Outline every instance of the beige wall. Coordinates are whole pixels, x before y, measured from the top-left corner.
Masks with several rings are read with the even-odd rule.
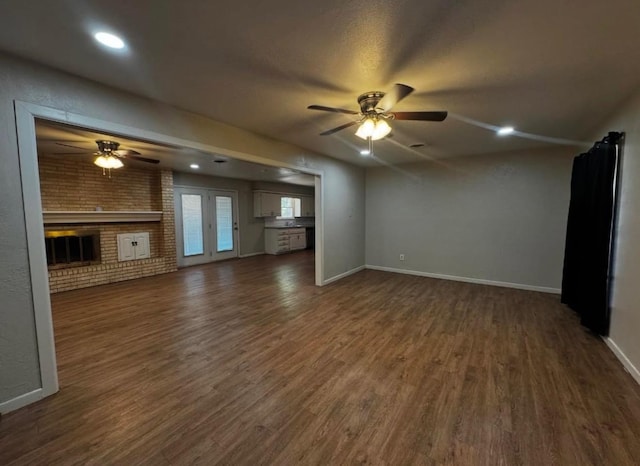
[[[627,360],[627,364],[635,367],[634,375],[640,384],[640,230],[640,158],[640,92],[630,98],[617,114],[611,118],[594,136],[594,140],[602,138],[610,131],[626,132],[621,162],[619,207],[615,239],[615,255],[613,271],[612,306],[610,333],[610,339]]]
[[[0,258],[0,294],[2,301],[0,320],[0,404],[37,389],[41,386],[28,257],[14,106],[15,99],[75,114],[163,134],[212,147],[219,154],[263,157],[279,163],[322,171],[324,175],[324,207],[325,223],[324,278],[330,278],[364,264],[364,170],[360,168],[243,130],[140,97],[113,89],[42,66],[0,54]]]
[[[366,199],[367,210],[366,227],[366,263],[372,265],[470,279],[508,283],[532,287],[558,289],[561,284],[564,245],[569,197],[571,165],[575,149],[560,148],[551,150],[517,152],[465,157],[431,163],[402,166],[402,170],[381,167],[367,170]],[[399,254],[405,254],[405,261],[399,261]]]

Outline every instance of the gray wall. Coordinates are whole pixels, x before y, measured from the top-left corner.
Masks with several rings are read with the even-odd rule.
[[[256,253],[264,252],[264,218],[253,218],[253,190],[251,181],[220,177],[199,175],[186,173],[174,172],[174,186],[185,186],[238,191],[238,206],[239,250],[239,256]]]
[[[282,183],[263,181],[256,181],[252,183],[253,189],[258,190],[270,191],[277,192],[284,192],[305,195],[314,196],[314,188],[308,186],[294,185]]]
[[[240,248],[239,252],[240,256],[257,253],[264,252],[264,218],[257,218],[253,217],[254,209],[253,190],[266,190],[270,191],[314,195],[314,188],[303,186],[272,182],[259,182],[237,179],[178,172],[174,172],[174,186],[180,186],[199,187],[213,189],[233,190],[238,192],[238,206],[239,214],[238,224],[240,240]]]
[[[609,337],[634,367],[636,380],[640,383],[640,230],[640,210],[638,206],[640,202],[640,93],[637,93],[632,99],[593,136],[594,140],[600,139],[610,131],[622,131],[626,133],[621,166],[621,186],[615,242],[615,260],[613,270],[613,278],[611,322]]]
[[[325,186],[324,199],[325,226],[324,277],[330,278],[364,264],[364,170],[357,167],[196,115],[35,64],[0,54],[0,258],[0,403],[39,388],[40,383],[24,217],[21,188],[14,107],[15,99],[100,119],[218,147],[221,153],[232,151],[259,156],[294,165],[323,170]]]
[[[189,173],[173,172],[173,185],[178,186],[185,186],[214,189],[226,189],[238,192],[238,227],[240,235],[240,256],[264,252],[264,218],[257,218],[253,216],[253,190],[259,190],[299,194],[306,194],[313,196],[314,188],[307,186],[300,186],[292,184],[258,181],[239,180],[234,178],[225,178],[218,176],[208,176]]]
[[[458,158],[401,167],[402,171],[390,168],[367,169],[366,194],[366,263],[372,265],[466,278],[503,282],[545,288],[560,288],[561,280],[572,158],[577,150],[563,148],[550,150],[506,153]],[[399,254],[405,254],[405,261],[399,261]]]

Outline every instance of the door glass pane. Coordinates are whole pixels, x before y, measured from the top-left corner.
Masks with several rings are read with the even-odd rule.
[[[183,256],[189,256],[204,254],[203,234],[202,201],[201,195],[181,194],[182,212],[183,236],[184,251]]]
[[[232,198],[227,196],[216,196],[216,222],[217,244],[217,252],[230,251],[234,250],[233,239],[233,221]]]

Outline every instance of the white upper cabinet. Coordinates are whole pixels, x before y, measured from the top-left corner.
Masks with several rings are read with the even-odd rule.
[[[314,197],[308,196],[300,196],[301,202],[301,217],[315,217],[315,201]]]
[[[272,217],[279,216],[281,212],[281,199],[282,195],[274,193],[264,192],[254,192],[254,217]]]

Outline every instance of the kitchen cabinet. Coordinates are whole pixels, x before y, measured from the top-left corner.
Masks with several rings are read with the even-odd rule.
[[[254,217],[271,217],[280,216],[281,212],[281,194],[266,192],[254,192]]]
[[[290,249],[291,251],[298,250],[306,248],[306,233],[304,229],[300,229],[301,232],[289,235]]]
[[[265,231],[265,253],[275,255],[306,248],[306,233],[305,228],[292,228],[288,229],[282,228],[267,228]]]
[[[315,201],[314,197],[308,196],[299,196],[301,200],[301,217],[315,217]]]
[[[143,232],[141,233],[132,233],[118,234],[117,237],[118,257],[118,261],[125,261],[145,259],[150,257],[149,232]]]

